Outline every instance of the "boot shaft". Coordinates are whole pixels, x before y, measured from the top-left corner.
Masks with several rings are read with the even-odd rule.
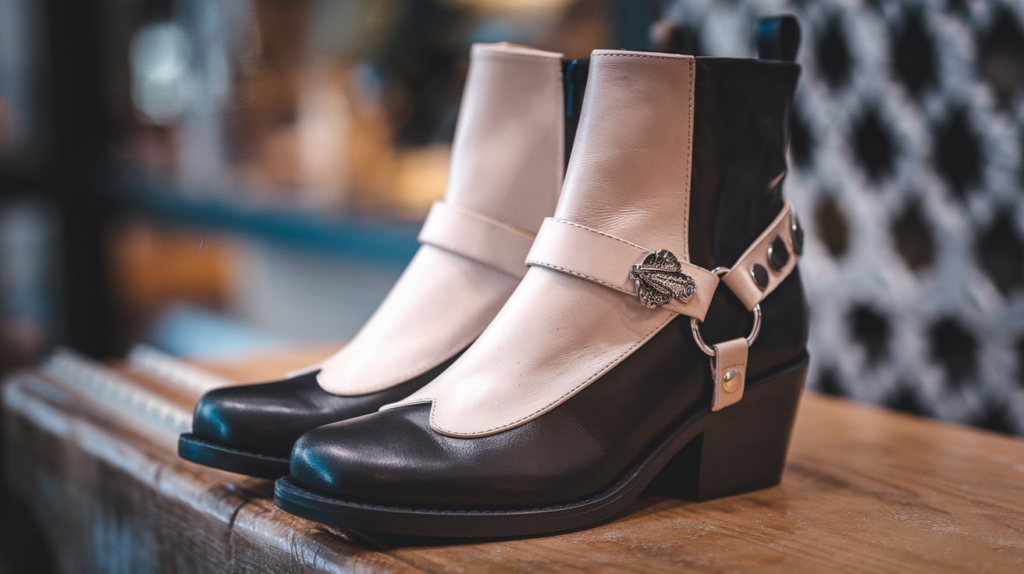
[[[557,54],[509,44],[477,44],[472,48],[469,68],[452,151],[452,159],[445,200],[530,233],[536,233],[544,217],[552,215],[558,199],[571,140],[574,136],[578,115],[578,99],[586,84],[586,60],[565,61]]]
[[[787,170],[787,151],[792,100],[800,70],[796,63],[747,59],[696,58],[695,104],[689,226],[690,262],[709,269],[721,266],[731,266],[783,207],[783,184]]]
[[[801,67],[793,62],[749,59],[697,58],[661,54],[602,50],[594,53],[580,128],[556,217],[582,223],[654,249],[666,248],[682,259],[708,269],[732,264],[777,215],[785,202],[781,191],[787,170],[787,151],[792,100]]]
[[[691,57],[598,50],[592,59],[582,118],[556,217],[597,229],[651,249],[668,249],[680,259],[704,268],[731,267],[783,209],[791,107],[801,67],[790,61]],[[763,318],[760,337],[750,350],[749,366],[752,376],[780,368],[803,354],[807,339],[808,311],[798,269],[794,271],[762,304]],[[722,284],[709,309],[703,330],[708,341],[717,342],[746,336],[750,329],[750,311]],[[792,58],[796,50],[788,50],[785,57]]]

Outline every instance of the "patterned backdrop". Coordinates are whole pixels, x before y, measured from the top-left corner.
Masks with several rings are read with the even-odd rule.
[[[803,28],[803,46],[798,59],[804,70],[797,96],[791,145],[792,168],[787,190],[808,232],[803,271],[812,307],[810,388],[943,419],[1024,435],[1024,100],[1024,1],[918,0],[680,0],[666,8],[666,17],[678,24],[682,45],[698,55],[753,57],[756,45],[750,34],[758,17],[786,12],[796,14]]]

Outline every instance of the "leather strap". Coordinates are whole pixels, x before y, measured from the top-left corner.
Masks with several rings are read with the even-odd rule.
[[[654,251],[612,235],[569,221],[547,217],[542,225],[526,259],[527,265],[537,265],[582,278],[637,297],[636,286],[629,273],[633,265],[641,262]],[[680,261],[680,271],[693,278],[696,290],[687,303],[674,299],[665,304],[662,308],[703,321],[719,281],[716,275],[695,265]]]
[[[769,226],[741,256],[736,264],[722,277],[722,281],[731,289],[748,310],[752,310],[780,284],[796,266],[798,255],[794,248],[794,230],[791,204],[787,201],[782,210]]]
[[[519,279],[524,276],[528,268],[524,263],[534,237],[525,231],[450,203],[437,201],[433,205],[417,239],[422,243],[432,245],[494,268]]]
[[[714,345],[715,355],[712,359],[712,370],[714,385],[711,411],[715,412],[740,401],[744,394],[746,370],[749,346],[745,338],[738,338]]]

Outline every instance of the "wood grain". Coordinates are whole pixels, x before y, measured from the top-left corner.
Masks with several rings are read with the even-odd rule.
[[[782,486],[745,495],[698,504],[645,495],[609,524],[563,535],[514,540],[460,541],[391,537],[343,531],[293,517],[273,507],[270,482],[211,470],[179,460],[167,443],[139,429],[139,421],[77,396],[72,386],[38,373],[22,373],[8,382],[5,395],[10,482],[31,501],[54,546],[64,572],[343,572],[347,571],[510,572],[1024,572],[1024,441],[977,430],[948,425],[810,393],[803,398]],[[260,360],[218,370],[223,376],[259,380]],[[313,361],[298,352],[292,365],[277,356],[271,368],[285,370]],[[161,386],[139,382],[151,391]]]

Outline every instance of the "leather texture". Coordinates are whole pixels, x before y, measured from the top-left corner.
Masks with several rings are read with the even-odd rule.
[[[461,209],[528,235],[536,234],[544,218],[554,212],[562,179],[564,102],[561,55],[506,44],[474,46],[453,147],[451,169],[444,201],[453,208]],[[423,246],[378,309],[350,343],[322,364],[317,381],[330,393],[348,396],[377,392],[420,375],[463,350],[481,334],[511,294],[522,275],[498,271],[496,267],[428,244]],[[451,249],[479,252],[479,237],[470,236],[446,243]],[[508,257],[503,257],[501,267],[512,265]],[[525,254],[520,255],[519,268],[525,267]]]
[[[521,425],[557,407],[618,364],[677,316],[665,308],[648,309],[638,298],[581,278],[533,265],[501,311],[468,351],[446,372],[406,400],[386,407],[432,402],[431,425],[436,432],[463,437],[486,436]],[[555,218],[585,226],[652,249],[667,249],[686,262],[694,80],[694,57],[618,51],[596,51],[592,54],[580,125]]]
[[[710,405],[713,392],[710,360],[695,344],[687,317],[641,307],[636,299],[600,285],[541,267],[533,267],[494,324],[438,381],[467,381],[462,388],[479,409],[498,414],[508,409],[503,400],[529,401],[548,384],[558,384],[565,363],[586,362],[632,327],[639,336],[651,324],[658,328],[615,366],[546,413],[492,434],[465,437],[434,431],[429,404],[413,404],[318,428],[300,438],[291,456],[291,480],[312,491],[344,500],[401,507],[493,510],[547,507],[587,498],[609,487],[660,437]],[[733,263],[782,208],[779,188],[766,193],[767,184],[784,169],[788,123],[774,121],[787,116],[799,66],[759,62],[697,59],[697,94],[715,94],[726,86],[744,92],[726,102],[695,99],[693,198],[700,198],[702,211],[691,215],[690,243],[699,245],[704,267]],[[644,59],[629,60],[645,70],[615,66],[612,79],[605,76],[601,58],[593,59],[590,84],[577,150],[592,158],[587,148],[596,144],[593,114],[618,126],[607,131],[619,140],[597,155],[616,165],[615,146],[628,156],[637,148],[651,154],[682,106],[656,108],[667,119],[654,128],[634,109],[654,105],[657,87],[677,80],[670,66],[644,66]],[[747,390],[806,358],[808,311],[798,268],[762,302],[762,331],[747,355]],[[719,342],[745,337],[750,330],[750,312],[728,289],[718,288],[701,329],[706,341]],[[604,231],[598,220],[619,221],[625,213],[660,212],[655,205],[621,205],[618,214],[596,206],[561,209],[556,217],[576,213],[592,216],[584,224]],[[600,174],[572,175],[580,170],[601,171],[604,162],[573,157],[565,192],[573,181],[602,182]],[[681,250],[677,245],[631,236],[620,220],[614,234],[647,246]],[[484,400],[478,388],[502,382],[514,391]],[[644,177],[619,192],[644,202]],[[631,165],[625,169],[678,169],[679,157],[656,165]],[[671,221],[653,224],[686,231],[679,212]],[[601,90],[615,84],[622,93],[605,102]],[[590,201],[582,188],[562,200]],[[632,136],[624,126],[632,123],[646,137]],[[722,124],[754,129],[720,132]],[[668,99],[685,102],[686,94],[677,90]],[[577,337],[577,331],[588,333],[596,342]],[[627,94],[637,94],[638,101],[626,101]],[[631,158],[642,163],[644,152]],[[540,336],[544,343],[529,344]]]
[[[796,266],[798,257],[794,251],[792,227],[792,207],[787,201],[782,210],[772,222],[739,258],[722,280],[750,311],[774,290]],[[784,248],[786,264],[779,268],[773,267],[769,249]],[[755,282],[753,268],[759,264],[765,271],[767,279],[765,286],[761,287]]]
[[[537,508],[583,499],[608,487],[667,429],[709,406],[712,394],[709,358],[694,343],[686,317],[678,317],[623,362],[556,409],[512,429],[485,437],[461,438],[431,431],[429,406],[424,404],[388,410],[315,429],[301,437],[292,452],[290,473],[294,480],[308,489],[346,500],[412,508],[488,509]],[[798,271],[765,302],[763,334],[751,349],[747,368],[751,382],[801,360],[806,342],[806,311]],[[708,337],[737,338],[747,334],[749,314],[726,289],[719,289],[709,315]]]
[[[561,54],[503,43],[474,45],[456,130],[445,200],[533,234],[537,232],[544,217],[551,216],[558,200],[564,174],[564,122],[565,106]]]
[[[439,201],[434,203],[418,236],[419,242],[441,248],[474,261],[487,265],[518,279],[525,275],[527,268],[523,263],[534,240],[534,235],[501,222],[454,205]]]
[[[527,264],[544,267],[597,283],[628,295],[638,295],[634,280],[629,277],[632,265],[640,263],[653,251],[625,240],[576,223],[547,217],[526,258]],[[695,292],[687,302],[673,299],[661,308],[700,320],[704,319],[712,297],[719,282],[718,275],[680,260],[680,271],[690,276],[696,285]]]
[[[218,389],[205,395],[196,408],[192,434],[204,441],[258,455],[287,457],[295,440],[305,431],[324,424],[377,411],[382,405],[405,398],[441,373],[476,338],[509,297],[527,267],[524,262],[530,241],[545,217],[554,213],[562,178],[564,98],[561,55],[504,44],[474,46],[454,147],[450,180],[442,210],[450,217],[444,222],[432,217],[424,229],[425,241],[379,308],[351,343],[328,360],[294,373],[283,381]],[[504,232],[503,255],[485,265],[481,250],[492,248]],[[451,222],[460,217],[471,221]]]
[[[745,338],[738,338],[714,345],[715,355],[712,361],[712,377],[714,381],[711,410],[716,412],[741,400],[744,393],[748,355],[748,345]]]
[[[284,458],[288,457],[296,440],[308,430],[322,425],[373,412],[383,405],[406,396],[435,377],[453,362],[453,358],[420,376],[380,392],[353,397],[342,397],[324,391],[316,380],[316,371],[285,380],[266,383],[226,387],[212,390],[205,394],[197,406],[193,422],[193,435],[206,441],[243,451]]]
[[[325,391],[336,395],[356,396],[383,390],[422,374],[469,346],[497,313],[515,288],[518,279],[494,268],[430,245],[422,245],[382,303],[353,339],[344,347],[321,364],[318,380]]]

